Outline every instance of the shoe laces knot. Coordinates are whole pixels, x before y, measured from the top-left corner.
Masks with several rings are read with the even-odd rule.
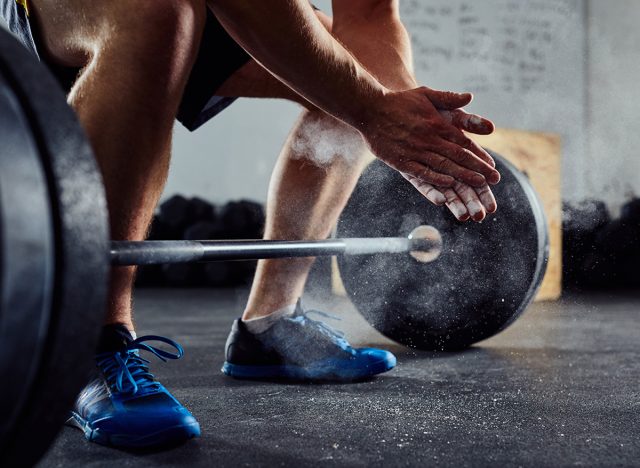
[[[149,371],[149,361],[139,356],[140,349],[149,352],[165,362],[169,359],[180,359],[184,353],[183,348],[176,342],[166,337],[150,335],[131,340],[123,350],[116,352],[101,353],[96,356],[97,364],[102,371],[110,388],[114,389],[121,393],[135,394],[140,390],[153,390],[159,388],[159,383],[155,381],[154,376]],[[170,345],[178,352],[172,353],[144,343],[150,341],[157,341]]]

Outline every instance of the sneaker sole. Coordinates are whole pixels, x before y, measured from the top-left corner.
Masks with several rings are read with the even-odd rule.
[[[227,361],[222,366],[222,372],[227,375],[239,379],[259,380],[270,379],[280,379],[300,381],[350,381],[366,379],[388,371],[395,367],[395,360],[381,360],[368,364],[365,368],[361,365],[355,365],[348,361],[326,361],[319,365],[308,367],[303,367],[287,365],[259,366],[252,366],[232,364]]]
[[[200,428],[197,422],[192,424],[172,426],[153,433],[142,436],[137,436],[122,434],[111,434],[98,428],[93,428],[90,423],[75,412],[71,412],[71,417],[67,420],[66,425],[77,428],[84,432],[85,438],[91,442],[94,442],[104,446],[127,448],[147,448],[163,446],[177,445],[200,435]]]

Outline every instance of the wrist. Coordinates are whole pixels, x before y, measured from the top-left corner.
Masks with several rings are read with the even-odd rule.
[[[365,129],[369,127],[370,122],[385,99],[392,91],[385,87],[380,85],[379,87],[373,88],[364,93],[356,99],[354,99],[348,116],[345,122],[363,134]]]

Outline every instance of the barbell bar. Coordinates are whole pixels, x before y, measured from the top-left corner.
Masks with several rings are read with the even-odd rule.
[[[110,260],[112,266],[150,265],[237,260],[249,260],[305,257],[410,253],[417,261],[426,262],[435,260],[440,254],[442,247],[442,239],[436,229],[420,225],[409,237],[377,238],[348,238],[311,241],[254,240],[190,241],[111,241]],[[426,229],[432,235],[428,237],[416,235]]]

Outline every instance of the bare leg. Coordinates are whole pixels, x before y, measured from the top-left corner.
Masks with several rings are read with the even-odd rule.
[[[350,129],[345,129],[331,117],[319,112],[305,112],[295,126],[280,156],[271,179],[267,207],[266,239],[323,239],[329,235],[350,195],[364,166],[367,151],[359,135]],[[265,315],[293,303],[302,295],[307,277],[314,258],[259,261],[244,317],[245,320]],[[309,128],[321,129],[316,135],[322,139],[322,132],[335,133],[336,127],[350,140],[347,144],[354,150],[345,157],[338,151],[327,165],[322,165],[308,159],[311,155],[306,145],[299,147],[298,142],[309,133]]]
[[[172,127],[179,103],[196,54],[204,21],[205,1],[190,0],[154,2],[87,2],[83,0],[32,0],[49,58],[62,64],[85,67],[69,95],[69,102],[78,115],[93,147],[104,179],[110,213],[112,239],[143,240],[166,178],[169,162]],[[117,268],[112,272],[110,301],[106,323],[122,323],[132,330],[131,295],[135,268]]]
[[[357,182],[368,156],[368,150],[358,133],[319,111],[305,111],[294,128],[281,154],[271,179],[268,200],[265,239],[322,239],[329,235]],[[415,82],[408,66],[411,62],[409,40],[397,16],[397,3],[366,0],[359,0],[352,2],[335,2],[332,33],[386,86],[397,89],[415,88]],[[259,263],[243,319],[247,320],[270,314],[278,309],[292,304],[302,295],[306,280],[314,258],[286,260],[264,260]],[[332,147],[314,148],[315,138],[328,140]]]

